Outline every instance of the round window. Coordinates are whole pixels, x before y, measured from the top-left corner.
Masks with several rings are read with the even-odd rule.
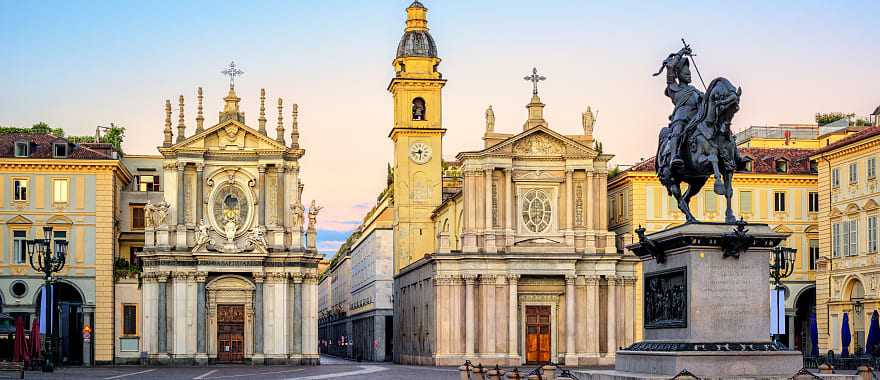
[[[13,296],[17,298],[21,298],[25,296],[27,292],[28,288],[26,283],[22,281],[16,281],[11,284],[10,289]]]
[[[522,213],[523,222],[528,230],[532,232],[539,233],[544,231],[549,227],[552,216],[552,210],[549,196],[542,190],[538,189],[534,189],[529,191],[523,196]]]

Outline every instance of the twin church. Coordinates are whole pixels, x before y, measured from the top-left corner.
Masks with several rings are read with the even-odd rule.
[[[436,45],[427,27],[427,9],[417,0],[407,8],[406,28],[393,61],[395,75],[388,88],[394,99],[394,123],[389,134],[395,150],[388,201],[379,205],[391,213],[393,290],[393,360],[400,363],[430,365],[459,365],[465,360],[505,365],[552,361],[569,365],[612,364],[616,349],[639,340],[640,311],[637,258],[617,252],[614,233],[608,231],[606,182],[610,155],[601,152],[593,138],[593,113],[582,113],[583,133],[567,136],[554,131],[544,116],[535,72],[528,78],[535,83],[521,125],[496,128],[493,110],[487,109],[482,150],[458,153],[453,161],[443,160],[442,90],[445,84]],[[318,264],[322,258],[315,248],[315,223],[320,207],[303,205],[299,161],[305,152],[300,146],[296,104],[292,106],[290,136],[287,142],[283,104],[279,99],[276,133],[266,131],[265,96],[261,95],[257,128],[247,124],[232,84],[215,125],[205,127],[200,90],[194,134],[187,136],[181,97],[176,137],[172,125],[171,104],[166,102],[166,120],[159,168],[165,184],[160,196],[145,204],[144,248],[137,255],[143,264],[141,352],[153,362],[191,362],[318,363]]]

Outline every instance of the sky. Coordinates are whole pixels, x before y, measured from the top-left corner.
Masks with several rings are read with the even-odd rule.
[[[26,127],[42,120],[71,134],[93,134],[96,125],[113,123],[126,127],[125,153],[156,154],[162,139],[164,101],[185,95],[188,135],[194,127],[196,87],[204,88],[206,125],[214,124],[229,82],[219,72],[233,59],[245,73],[235,83],[249,125],[256,126],[260,88],[267,89],[267,104],[275,105],[278,97],[299,105],[299,124],[306,155],[301,161],[305,200],[315,199],[324,207],[319,218],[319,250],[331,255],[372,206],[385,185],[386,165],[391,159],[392,98],[385,88],[393,75],[391,63],[404,28],[406,0],[236,1],[117,1],[0,1],[0,125]],[[447,129],[442,154],[446,158],[481,147],[485,108],[491,104],[496,114],[496,132],[518,132],[522,127],[532,86],[522,78],[534,67],[548,79],[539,85],[549,127],[564,134],[581,133],[580,115],[588,105],[598,112],[595,135],[603,144],[604,151],[615,155],[614,164],[629,165],[654,154],[658,130],[665,124],[672,105],[663,95],[664,77],[651,77],[667,54],[678,50],[684,37],[696,52],[695,62],[706,82],[721,75],[743,89],[741,109],[734,120],[734,129],[783,123],[810,123],[817,112],[870,113],[880,102],[877,30],[880,1],[775,1],[630,2],[624,1],[423,0],[442,62],[439,68],[448,82],[443,91],[443,125]],[[275,107],[268,107],[268,129],[274,133]],[[289,128],[290,108],[284,108],[285,126]]]

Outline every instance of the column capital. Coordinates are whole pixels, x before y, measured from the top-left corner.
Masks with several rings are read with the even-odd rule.
[[[318,275],[313,273],[305,273],[304,276],[304,283],[308,285],[312,285],[317,284]]]
[[[208,273],[203,271],[199,271],[197,272],[196,272],[194,277],[196,282],[202,283],[206,282],[207,274]]]
[[[521,275],[513,273],[508,273],[506,276],[508,280],[509,283],[513,284],[517,283],[517,282]]]
[[[303,282],[304,277],[302,273],[291,273],[290,275],[291,279],[294,284],[299,284]]]
[[[565,168],[565,171],[566,175],[572,175],[575,170],[574,168]]]
[[[154,275],[156,280],[161,283],[165,283],[168,280],[170,273],[166,271],[161,271],[163,272],[155,272]]]
[[[495,282],[496,275],[494,274],[481,274],[480,277],[480,283],[483,284],[494,284]]]
[[[199,162],[195,164],[196,166],[196,170],[199,172],[203,172],[205,167],[205,165],[203,162]]]
[[[462,277],[463,278],[466,285],[474,285],[477,276],[473,274],[463,274]]]
[[[512,174],[513,170],[511,167],[505,167],[503,168],[502,168],[505,174],[509,175]]]
[[[265,279],[265,273],[261,272],[253,272],[252,275],[255,283],[263,283]]]
[[[484,170],[487,175],[491,175],[494,172],[495,168],[493,165],[492,167],[488,167],[484,168]]]
[[[277,173],[283,173],[286,171],[286,167],[282,164],[274,166]]]
[[[576,277],[574,274],[567,274],[566,273],[565,278],[566,285],[572,285],[575,283]]]
[[[636,277],[634,276],[621,276],[618,282],[622,283],[624,285],[634,285],[636,281]]]
[[[584,275],[580,275],[576,276],[575,282],[577,286],[583,286],[586,284],[586,280]]]
[[[184,171],[185,168],[187,163],[185,162],[177,162],[176,165],[177,170],[180,171]]]
[[[192,273],[188,272],[174,271],[175,272],[171,272],[171,277],[176,280],[186,280],[190,278]]]
[[[596,275],[585,275],[584,278],[587,285],[592,286],[596,286],[598,285],[600,280],[600,276]]]
[[[263,174],[266,172],[267,166],[264,164],[259,164],[257,167],[259,173]]]
[[[618,276],[614,275],[605,275],[606,279],[609,286],[614,285],[616,284],[618,280]]]
[[[288,277],[286,273],[282,272],[273,272],[269,273],[266,273],[266,279],[272,282],[281,283],[285,282],[287,278]]]

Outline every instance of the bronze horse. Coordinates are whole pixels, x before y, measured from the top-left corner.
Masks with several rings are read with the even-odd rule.
[[[678,207],[684,214],[688,223],[698,222],[691,212],[689,206],[690,199],[698,194],[707,181],[710,175],[714,177],[714,193],[726,197],[725,223],[735,223],[736,219],[731,206],[733,197],[732,180],[733,173],[744,166],[746,161],[738,159],[735,140],[730,128],[731,120],[739,108],[741,89],[734,86],[727,79],[720,77],[711,82],[702,98],[697,112],[687,125],[680,146],[673,146],[669,143],[671,131],[669,127],[663,128],[660,133],[656,166],[656,170],[661,182],[678,202]],[[672,149],[679,149],[685,164],[681,167],[676,167],[670,164]],[[681,181],[688,184],[687,190],[682,193],[680,185]]]

